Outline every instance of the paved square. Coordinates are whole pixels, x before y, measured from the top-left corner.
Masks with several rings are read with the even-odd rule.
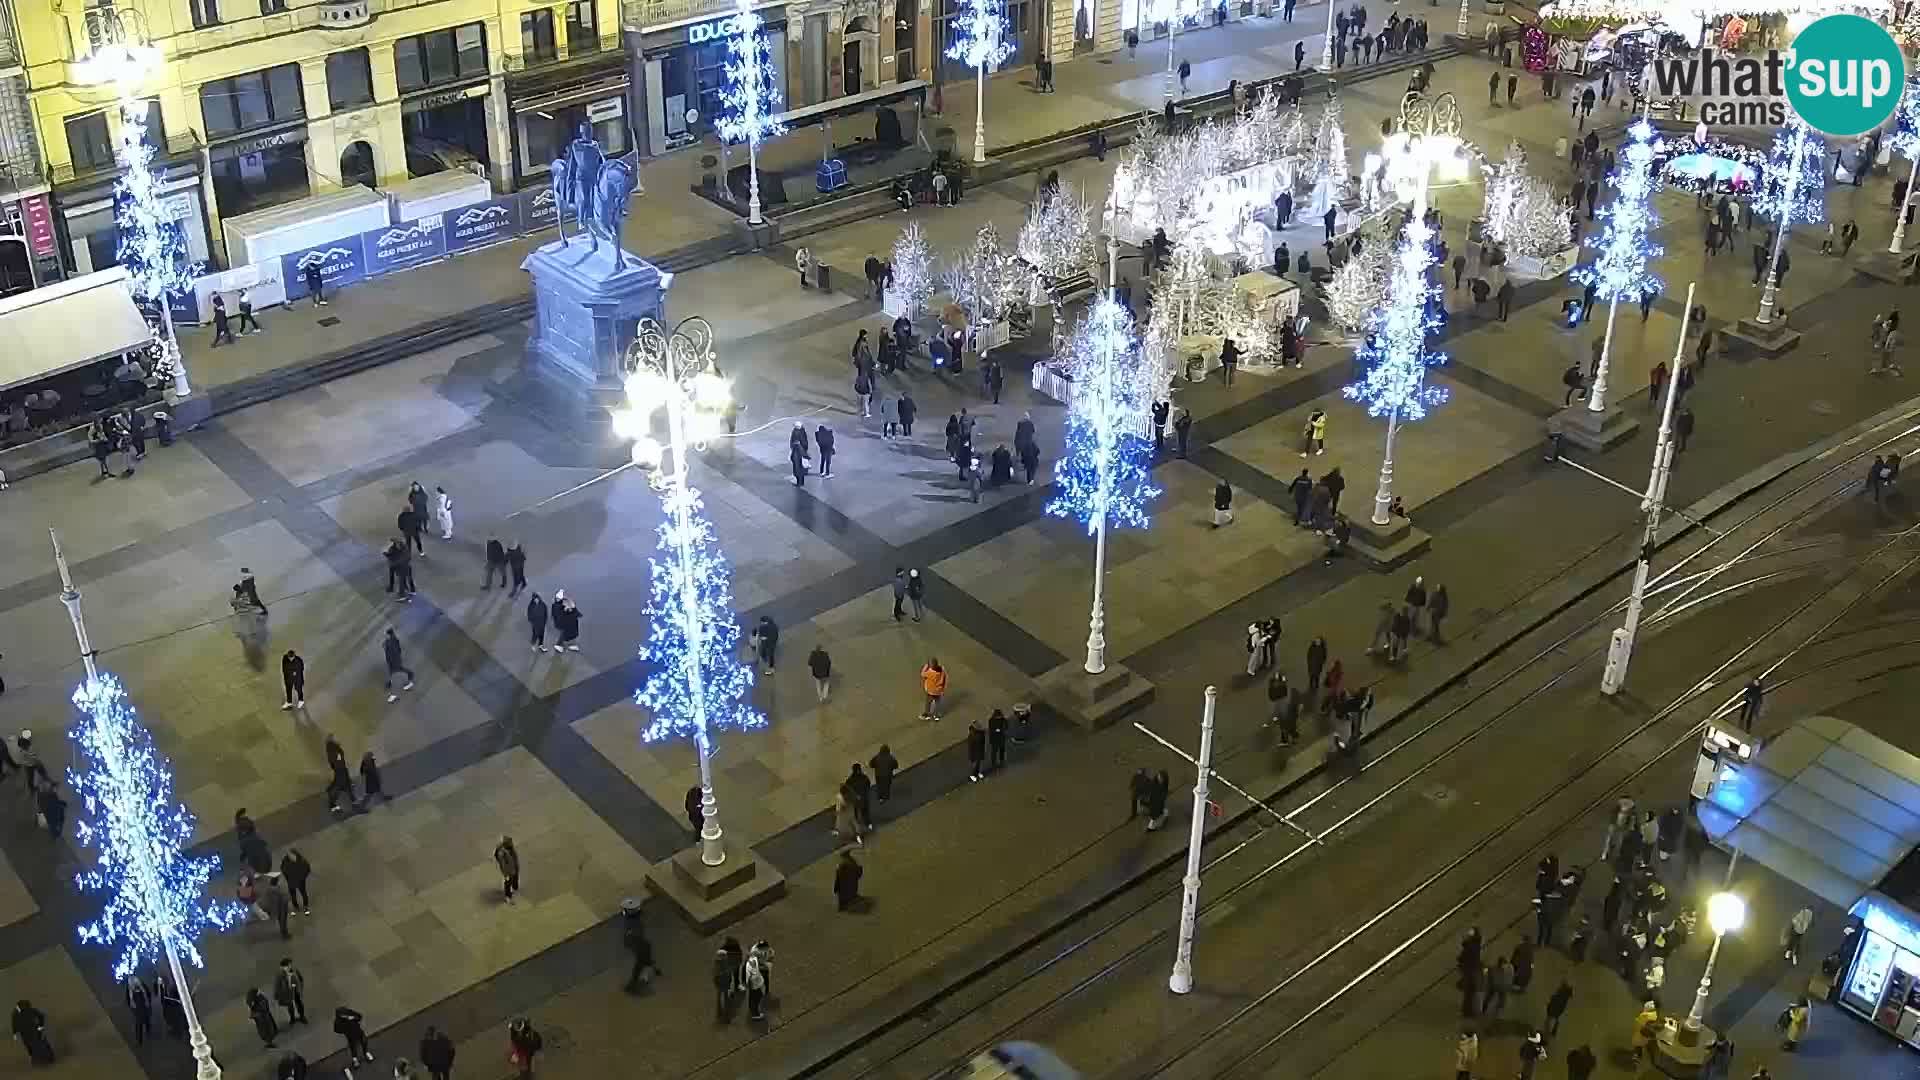
[[[529,753],[515,748],[309,837],[276,839],[275,858],[287,847],[299,848],[313,865],[314,916],[292,919],[293,941],[283,943],[272,923],[253,923],[207,943],[208,971],[199,1003],[208,1032],[232,1075],[263,1075],[269,1065],[241,1002],[248,985],[268,992],[279,956],[292,956],[308,978],[307,1005],[314,1024],[283,1033],[280,1044],[316,1061],[342,1045],[328,1022],[335,1005],[348,1004],[365,1014],[369,1031],[378,1031],[463,988],[518,963],[606,918],[638,887],[647,864]],[[492,850],[509,833],[521,857],[523,891],[514,906],[503,903]],[[417,1033],[408,1032],[405,1048],[384,1045],[383,1058],[412,1053]]]
[[[715,779],[725,832],[739,842],[756,843],[829,807],[851,764],[867,762],[884,742],[906,768],[964,740],[967,722],[1031,697],[1028,683],[1010,665],[939,617],[939,596],[932,596],[925,622],[893,621],[891,587],[874,591],[799,625],[783,627],[776,674],[759,678],[755,697],[771,721],[763,732],[720,734]],[[575,723],[576,730],[677,820],[684,821],[684,794],[698,782],[697,758],[689,741],[679,740],[645,746],[636,735],[642,716],[630,701],[613,705]],[[950,690],[937,723],[918,720],[924,702],[918,672],[929,656],[937,656],[948,673]],[[833,660],[832,698],[826,705],[818,704],[806,657],[816,642],[824,644]]]
[[[4,853],[0,853],[0,926],[9,925],[29,917],[40,909],[31,897],[25,885],[15,872]]]
[[[47,1033],[57,1058],[56,1065],[44,1068],[30,1067],[23,1049],[9,1030],[4,1052],[10,1076],[32,1076],[49,1080],[96,1080],[105,1076],[130,1077],[141,1075],[142,1066],[88,987],[75,963],[65,950],[53,947],[0,968],[0,999],[9,1018],[17,1001],[28,998],[47,1016]],[[107,954],[89,952],[87,958],[108,965]],[[155,1023],[161,1026],[156,1003]]]

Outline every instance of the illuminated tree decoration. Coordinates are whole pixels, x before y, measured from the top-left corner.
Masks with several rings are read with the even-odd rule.
[[[1325,289],[1324,297],[1330,318],[1347,333],[1357,333],[1369,326],[1388,293],[1390,282],[1389,246],[1379,238],[1371,237],[1364,242],[1362,252],[1350,258],[1335,270]]]
[[[710,742],[713,730],[754,730],[766,727],[767,719],[747,701],[753,681],[752,669],[739,660],[741,632],[735,617],[730,572],[697,490],[686,484],[671,484],[660,495],[665,518],[658,528],[657,555],[651,559],[651,595],[644,612],[650,620],[647,641],[638,652],[650,667],[635,702],[650,715],[641,739],[650,742],[685,736]]]
[[[1549,181],[1527,176],[1522,182],[1508,219],[1504,244],[1512,254],[1535,258],[1541,258],[1568,248],[1572,242],[1571,223],[1568,208]]]
[[[78,927],[80,941],[115,949],[114,976],[118,982],[142,967],[161,962],[170,943],[184,962],[203,967],[197,942],[206,931],[231,929],[245,919],[245,909],[235,902],[207,899],[205,889],[220,868],[217,856],[189,857],[185,850],[193,841],[195,817],[173,798],[171,765],[154,745],[116,677],[104,673],[77,688],[72,700],[84,715],[68,732],[77,752],[75,764],[68,769],[67,781],[82,806],[76,833],[82,846],[94,849],[95,864],[74,879],[82,890],[100,895],[105,903],[96,919]]]
[[[1517,141],[1510,142],[1503,162],[1487,170],[1482,219],[1485,233],[1496,241],[1504,243],[1507,239],[1509,224],[1522,184],[1527,176],[1525,151]]]
[[[1340,191],[1348,182],[1350,174],[1343,123],[1341,100],[1337,96],[1331,99],[1321,115],[1313,140],[1308,162],[1307,177],[1312,180],[1326,179],[1334,192]]]
[[[116,251],[119,264],[128,271],[130,290],[137,299],[157,310],[165,305],[168,297],[189,291],[201,267],[189,260],[180,228],[164,208],[158,178],[151,164],[155,150],[147,141],[147,105],[145,99],[123,101],[116,158],[123,170],[116,184]],[[177,345],[168,334],[157,333],[152,347],[153,375],[170,384],[179,360]]]
[[[1155,367],[1142,357],[1134,339],[1132,317],[1109,295],[1098,301],[1073,333],[1058,361],[1072,379],[1065,455],[1055,470],[1057,494],[1045,507],[1048,515],[1082,522],[1091,535],[1102,525],[1141,528],[1148,526],[1147,504],[1161,493],[1149,476],[1153,449],[1144,434],[1154,399]]]
[[[945,56],[984,72],[996,69],[1012,56],[1016,48],[1006,37],[1007,17],[1005,0],[959,0],[952,23],[955,37]]]
[[[1426,384],[1426,369],[1446,364],[1446,355],[1427,348],[1426,336],[1440,325],[1434,313],[1440,290],[1433,285],[1427,273],[1432,262],[1432,229],[1418,218],[1408,221],[1403,239],[1393,254],[1390,300],[1377,311],[1370,325],[1370,337],[1359,353],[1367,371],[1363,379],[1342,388],[1344,397],[1366,405],[1370,416],[1412,421],[1423,419],[1429,409],[1444,403],[1448,396],[1446,388]]]
[[[1548,34],[1537,25],[1532,25],[1525,28],[1522,35],[1522,54],[1524,67],[1528,72],[1538,73],[1546,71],[1549,65],[1549,48],[1551,40]]]
[[[889,300],[899,300],[900,313],[912,319],[923,313],[933,291],[932,251],[918,222],[910,222],[901,232],[893,247],[890,265],[893,275],[892,282],[887,289]]]
[[[1650,201],[1657,181],[1653,163],[1658,149],[1653,128],[1644,118],[1631,126],[1623,163],[1611,176],[1615,198],[1597,214],[1605,222],[1601,231],[1586,242],[1599,253],[1594,262],[1575,269],[1569,276],[1578,284],[1595,286],[1600,299],[1638,301],[1647,290],[1661,288],[1660,279],[1650,271],[1651,263],[1663,255],[1663,248],[1651,239],[1658,221]]]
[[[1784,226],[1800,223],[1814,223],[1824,219],[1824,191],[1827,173],[1824,141],[1800,120],[1797,113],[1788,109],[1788,122],[1776,130],[1754,205],[1755,213]]]
[[[770,40],[764,30],[764,21],[747,0],[740,0],[733,15],[734,32],[728,40],[729,57],[725,68],[726,82],[721,92],[722,112],[715,122],[716,131],[729,143],[748,142],[756,144],[785,133],[787,127],[774,118],[781,110],[782,97],[777,68],[772,60]]]
[[[1034,268],[1048,283],[1056,283],[1082,273],[1091,277],[1096,255],[1090,208],[1070,185],[1062,185],[1052,197],[1033,204],[1017,238],[1016,247],[1019,257]]]
[[[1920,74],[1907,79],[1901,101],[1895,114],[1895,125],[1887,140],[1887,144],[1894,153],[1911,161],[1920,160]],[[1918,17],[1914,13],[1920,13],[1920,3],[1911,3],[1908,9],[1910,18]]]

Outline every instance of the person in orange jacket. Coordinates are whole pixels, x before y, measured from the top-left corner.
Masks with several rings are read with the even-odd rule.
[[[926,700],[920,719],[927,720],[939,719],[939,705],[947,689],[948,677],[937,658],[931,656],[921,672],[921,680]]]

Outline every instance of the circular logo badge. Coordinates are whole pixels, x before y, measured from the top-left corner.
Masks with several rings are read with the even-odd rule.
[[[1832,14],[1813,21],[1794,39],[1786,83],[1787,96],[1796,113],[1812,128],[1828,136],[1849,137],[1866,133],[1884,124],[1896,109],[1906,79],[1900,47],[1882,25],[1855,14]]]

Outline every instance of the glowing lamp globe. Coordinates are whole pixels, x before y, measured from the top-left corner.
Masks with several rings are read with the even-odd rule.
[[[1729,933],[1739,930],[1744,924],[1746,916],[1746,906],[1742,897],[1731,893],[1724,892],[1713,895],[1708,901],[1707,910],[1709,924],[1717,935]]]
[[[634,441],[631,452],[631,459],[636,466],[647,469],[657,468],[661,463],[664,452],[664,445],[650,436],[643,435]]]
[[[664,375],[650,369],[643,368],[628,375],[624,382],[624,391],[630,405],[649,414],[663,403],[672,389]]]
[[[693,392],[696,402],[704,408],[716,410],[723,409],[730,401],[730,387],[727,380],[709,370],[695,376],[693,380]]]
[[[615,436],[623,441],[635,440],[647,433],[646,416],[637,410],[629,409],[614,409],[611,414],[611,428]]]

